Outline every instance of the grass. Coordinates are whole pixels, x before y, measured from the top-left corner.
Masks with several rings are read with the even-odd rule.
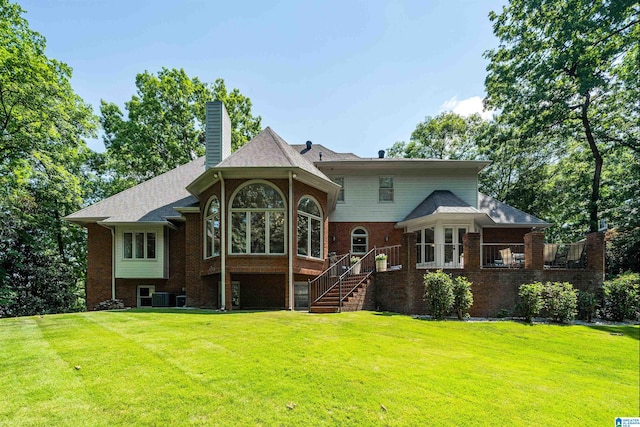
[[[266,312],[217,314],[205,311],[144,311],[131,310],[0,319],[0,426],[229,425],[577,425],[590,426],[613,425],[616,416],[639,416],[639,326],[600,327],[544,325],[530,326],[514,322],[467,323],[422,321],[405,316],[366,312],[320,315],[286,312]]]

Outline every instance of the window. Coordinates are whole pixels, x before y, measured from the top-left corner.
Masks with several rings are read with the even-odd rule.
[[[339,203],[344,203],[345,200],[344,195],[344,177],[332,177],[331,180],[342,187],[339,191],[337,199],[338,204]]]
[[[231,205],[231,254],[285,254],[285,205],[283,196],[276,188],[267,183],[258,183],[254,182],[241,187],[234,196]]]
[[[433,226],[428,228],[424,229],[417,232],[417,261],[419,264],[426,263],[431,263],[435,261],[435,235]]]
[[[156,232],[123,232],[123,259],[156,259]]]
[[[379,202],[394,202],[394,188],[393,177],[379,177]]]
[[[368,235],[367,230],[361,227],[353,229],[351,236],[351,252],[355,254],[366,254],[368,250]]]
[[[322,258],[322,236],[323,220],[321,211],[319,205],[312,199],[308,197],[302,197],[298,205],[297,224],[297,230],[298,244],[297,251],[298,255],[314,257],[315,258]]]
[[[205,224],[205,258],[208,258],[220,255],[220,203],[217,197],[213,196],[206,211]]]

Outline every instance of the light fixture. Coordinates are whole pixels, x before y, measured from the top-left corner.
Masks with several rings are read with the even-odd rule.
[[[333,237],[332,235],[332,241],[335,242],[336,240],[335,234]]]
[[[389,237],[387,234],[385,237],[385,242],[388,242],[389,241]]]
[[[294,172],[292,176],[294,179],[297,178],[297,174],[295,173]]]

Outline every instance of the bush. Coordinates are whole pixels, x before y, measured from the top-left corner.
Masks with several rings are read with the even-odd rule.
[[[574,319],[577,312],[577,292],[569,282],[547,282],[543,294],[544,306],[547,311],[549,316],[552,320],[557,322],[566,323]]]
[[[387,260],[387,255],[383,253],[376,255],[375,258],[376,261],[380,261]]]
[[[596,315],[599,304],[598,303],[598,297],[594,293],[590,292],[586,292],[579,291],[578,293],[577,304],[578,318],[587,322],[591,322]]]
[[[469,316],[467,310],[473,305],[473,296],[471,290],[472,283],[467,280],[465,276],[459,276],[453,281],[452,286],[453,295],[454,295],[453,309],[460,320]]]
[[[617,321],[624,321],[624,319],[640,319],[640,274],[630,272],[619,276],[613,280],[607,281],[603,284],[603,302],[602,313],[606,319]]]
[[[531,323],[534,316],[537,316],[544,305],[542,295],[545,287],[539,282],[535,282],[530,284],[524,284],[519,287],[519,294],[520,300],[519,307],[527,322]]]
[[[431,314],[436,320],[442,320],[450,312],[454,302],[453,286],[451,276],[445,273],[441,270],[434,272],[430,272],[424,275],[425,292],[424,297]]]

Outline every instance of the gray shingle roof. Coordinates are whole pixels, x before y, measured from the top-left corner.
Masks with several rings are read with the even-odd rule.
[[[204,156],[151,179],[65,217],[68,221],[77,222],[89,222],[103,219],[105,223],[130,222],[163,222],[168,217],[177,217],[181,215],[172,208],[197,205],[199,201],[184,188],[204,171]]]
[[[402,220],[405,221],[439,213],[466,213],[475,214],[480,213],[477,209],[465,202],[449,190],[438,190],[434,191]]]
[[[353,153],[338,153],[325,147],[320,144],[313,144],[311,149],[307,149],[306,144],[292,144],[291,147],[306,158],[313,162],[328,161],[351,160],[361,158]],[[320,160],[320,153],[322,153],[322,160]]]
[[[286,167],[299,168],[325,180],[330,182],[329,178],[313,165],[313,163],[286,142],[276,133],[269,127],[268,127],[250,141],[213,168],[216,169],[250,167]]]
[[[507,225],[514,225],[547,226],[551,225],[551,224],[524,212],[505,203],[499,201],[491,197],[481,193],[478,193],[478,207],[480,211],[487,214],[496,224]]]

